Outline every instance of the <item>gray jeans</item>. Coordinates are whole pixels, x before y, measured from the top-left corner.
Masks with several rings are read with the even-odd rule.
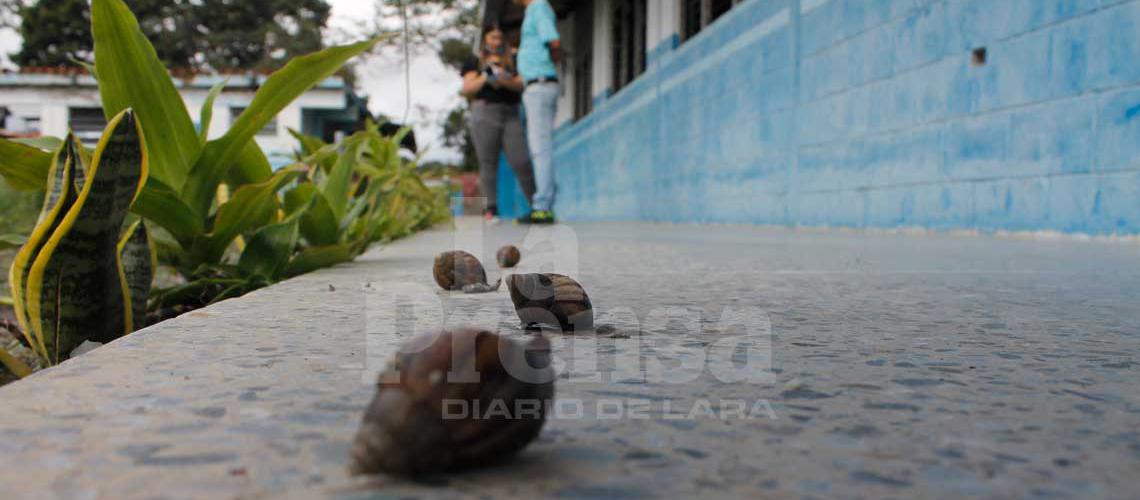
[[[480,167],[480,177],[483,193],[488,199],[488,207],[497,207],[498,201],[498,172],[500,153],[505,150],[508,162],[514,172],[527,199],[528,203],[532,203],[536,189],[533,169],[525,135],[521,121],[519,104],[504,104],[473,101],[471,108],[470,130]]]

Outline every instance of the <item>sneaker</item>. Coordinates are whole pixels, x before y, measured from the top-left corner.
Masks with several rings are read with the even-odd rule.
[[[498,216],[497,209],[493,208],[489,208],[484,211],[484,218],[486,223],[494,225],[500,223],[500,220]]]
[[[551,225],[555,224],[556,220],[553,212],[546,210],[534,210],[529,214],[521,218],[516,221],[520,224]]]

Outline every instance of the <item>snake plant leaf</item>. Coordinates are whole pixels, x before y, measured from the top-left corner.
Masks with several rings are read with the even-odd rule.
[[[244,276],[264,278],[268,280],[275,281],[281,277],[293,254],[299,238],[299,224],[295,218],[284,222],[265,226],[258,230],[248,244],[240,259],[238,267]]]
[[[201,215],[209,212],[215,187],[227,176],[227,171],[246,146],[262,128],[292,102],[311,88],[333,74],[352,58],[369,50],[382,39],[378,38],[350,45],[332,47],[313,54],[296,58],[269,77],[257,93],[250,105],[239,117],[224,136],[207,144],[193,167],[191,178],[183,192],[188,203]]]
[[[10,372],[18,378],[24,378],[32,374],[32,370],[26,363],[10,353],[2,347],[0,347],[0,365],[3,365]]]
[[[146,327],[147,303],[152,286],[156,267],[156,251],[145,224],[140,219],[128,228],[118,246],[122,282],[126,288],[126,293],[129,297],[130,315],[126,318],[131,321],[126,331],[134,331]],[[98,339],[91,339],[97,342],[104,342]]]
[[[21,249],[16,255],[9,271],[9,283],[14,305],[14,310],[22,331],[33,350],[38,352],[26,306],[27,302],[26,281],[36,257],[76,200],[78,193],[72,181],[77,171],[81,171],[86,167],[77,151],[80,147],[76,138],[69,134],[68,139],[52,157],[52,165],[46,187],[47,191],[37,224]]]
[[[289,278],[298,276],[321,269],[353,260],[357,254],[352,245],[345,243],[325,246],[306,248],[291,259],[284,273],[284,277]]]
[[[157,179],[152,177],[147,180],[144,188],[136,200],[132,210],[135,214],[139,215],[153,222],[170,233],[181,245],[188,246],[193,239],[204,232],[203,222],[192,209],[182,202],[177,192]]]
[[[66,360],[71,351],[87,340],[106,342],[130,333],[130,301],[123,280],[118,247],[120,232],[131,205],[143,186],[148,174],[148,161],[142,128],[132,111],[125,110],[110,121],[92,159],[82,191],[36,257],[26,282],[27,313],[39,352],[50,365]]]
[[[21,191],[31,192],[44,191],[49,173],[52,165],[52,154],[32,146],[5,139],[0,139],[0,174],[12,188]]]
[[[105,114],[109,120],[127,108],[134,108],[147,139],[147,154],[153,170],[152,176],[180,192],[195,161],[201,155],[201,143],[185,105],[174,83],[153,47],[141,30],[136,19],[123,0],[92,0],[91,5],[91,17],[96,69],[99,75],[99,87]]]
[[[214,104],[218,96],[224,89],[228,82],[228,78],[213,86],[208,92],[207,97],[200,110],[199,131],[199,142],[204,145],[208,140],[212,120]]]
[[[6,235],[0,235],[0,250],[9,250],[22,247],[27,241],[27,237],[22,235],[8,234]]]

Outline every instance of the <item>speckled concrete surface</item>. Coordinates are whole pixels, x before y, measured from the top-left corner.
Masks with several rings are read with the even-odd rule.
[[[628,224],[572,225],[579,247],[552,253],[518,227],[499,227],[479,239],[439,230],[378,250],[357,262],[302,278],[171,321],[0,390],[0,478],[5,498],[448,497],[470,496],[600,498],[674,497],[874,498],[1041,497],[1130,498],[1140,484],[1140,245],[1030,241],[979,238],[798,232],[776,229]],[[365,382],[372,357],[403,340],[375,326],[396,314],[369,297],[430,285],[433,254],[455,247],[476,251],[489,264],[500,242],[524,243],[524,269],[571,270],[590,292],[602,324],[610,326],[597,340],[598,368],[567,367],[557,385],[559,401],[581,401],[586,416],[551,420],[539,441],[509,465],[414,483],[393,478],[351,480],[344,475],[349,443],[373,389]],[[682,383],[670,382],[691,354],[734,332],[717,324],[725,308],[756,312],[771,325],[771,371],[759,382],[724,382],[707,370]],[[505,291],[489,295],[435,294],[445,299],[452,323],[484,318],[519,336]],[[631,377],[626,355],[640,344],[641,352],[666,361],[658,375]],[[641,411],[612,420],[591,410],[597,401],[620,401]],[[736,400],[755,403],[760,413],[730,414],[724,409]],[[660,319],[678,307],[692,312],[672,322]],[[565,355],[571,344],[559,338],[555,353]],[[707,333],[681,336],[697,324]]]

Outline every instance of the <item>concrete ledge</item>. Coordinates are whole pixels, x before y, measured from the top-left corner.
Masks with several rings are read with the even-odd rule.
[[[489,257],[501,243],[536,239],[519,228],[502,226],[484,235],[484,244],[444,230],[426,233],[369,254],[356,263],[318,272],[157,326],[0,390],[0,480],[7,498],[131,498],[334,497],[403,496],[597,497],[702,496],[1016,497],[1033,495],[1128,497],[1140,462],[1140,341],[1134,329],[1140,322],[1140,273],[1134,246],[927,236],[816,233],[742,227],[665,226],[646,224],[589,224],[560,229],[578,245],[553,259],[556,267],[574,263],[601,316],[617,333],[594,340],[603,357],[597,369],[564,369],[557,389],[559,398],[591,405],[607,400],[648,405],[647,418],[609,418],[595,413],[550,421],[540,440],[509,465],[415,484],[388,478],[363,483],[346,478],[348,446],[372,391],[364,357],[402,342],[401,335],[369,335],[369,315],[394,316],[393,310],[365,311],[369,289],[411,294],[431,285],[430,262],[436,252],[458,246]],[[771,324],[772,379],[759,383],[726,383],[706,373],[691,380],[627,379],[628,336],[672,371],[690,353],[724,337],[714,329],[694,334],[660,316],[675,307],[699,312],[701,325],[716,327],[726,307],[759,309]],[[433,292],[444,299],[451,321],[488,320],[517,335],[506,294],[469,296]],[[756,418],[723,417],[724,401],[764,402],[771,411]],[[708,401],[713,414],[674,418]],[[573,346],[562,339],[555,354],[565,357]],[[531,251],[528,270],[543,265]]]

